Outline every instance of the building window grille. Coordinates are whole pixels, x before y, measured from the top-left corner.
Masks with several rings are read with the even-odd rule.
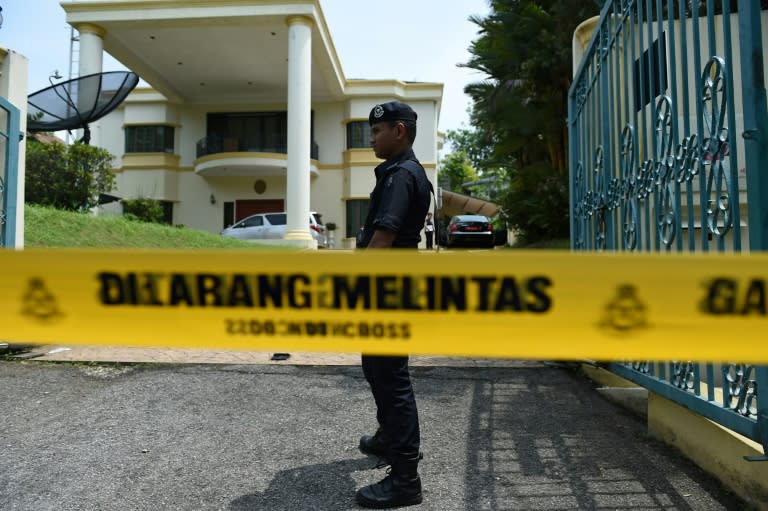
[[[347,124],[347,149],[364,148],[370,148],[371,129],[368,121],[352,121]]]
[[[197,142],[197,157],[224,152],[267,152],[287,154],[287,141],[288,135],[287,112],[239,112],[207,113],[207,134],[205,138]],[[318,160],[319,150],[314,138],[314,112],[311,112],[310,125],[310,157]]]
[[[140,126],[129,126],[125,128],[125,153],[142,153],[157,152],[174,153],[174,128],[170,126],[158,125],[144,125]]]

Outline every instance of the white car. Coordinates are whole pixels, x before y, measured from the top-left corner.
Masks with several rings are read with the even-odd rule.
[[[282,239],[286,233],[287,225],[287,213],[283,212],[274,212],[272,213],[261,213],[252,215],[241,220],[223,230],[220,235],[246,240]],[[324,227],[320,222],[320,215],[311,211],[309,221],[309,229],[311,234],[321,248],[326,248],[327,244]]]

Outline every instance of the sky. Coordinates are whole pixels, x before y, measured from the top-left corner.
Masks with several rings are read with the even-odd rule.
[[[445,84],[439,129],[444,132],[468,126],[469,99],[462,91],[466,84],[483,80],[483,75],[456,65],[470,60],[468,48],[477,35],[477,27],[467,19],[471,16],[486,16],[489,12],[488,0],[461,0],[453,3],[442,0],[319,0],[346,78],[381,79],[396,79],[408,81],[440,82]],[[0,0],[3,22],[0,32],[0,45],[23,55],[29,60],[29,94],[50,86],[49,78],[56,70],[67,79],[69,75],[70,29],[58,0]],[[122,64],[105,54],[103,71],[123,70]]]

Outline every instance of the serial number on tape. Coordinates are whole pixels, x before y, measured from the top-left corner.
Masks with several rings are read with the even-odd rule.
[[[225,331],[228,336],[258,336],[281,337],[299,336],[378,339],[395,340],[407,340],[411,338],[411,325],[407,322],[327,321],[298,321],[276,320],[240,319],[225,319]]]

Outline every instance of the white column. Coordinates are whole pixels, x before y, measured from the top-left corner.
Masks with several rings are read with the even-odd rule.
[[[104,29],[96,25],[85,23],[76,25],[79,35],[79,67],[78,71],[80,77],[88,75],[102,72],[103,62],[103,39],[106,34]]]
[[[285,239],[314,241],[309,231],[310,173],[311,100],[311,44],[313,20],[302,16],[294,16],[287,19],[289,30],[288,68],[287,161],[287,227]]]
[[[76,25],[79,35],[79,77],[101,73],[103,65],[103,38],[107,33],[101,26],[85,23]],[[76,108],[84,115],[95,107],[100,87],[100,80],[96,79],[79,82]],[[82,135],[83,131],[78,129],[76,132],[79,139]]]

